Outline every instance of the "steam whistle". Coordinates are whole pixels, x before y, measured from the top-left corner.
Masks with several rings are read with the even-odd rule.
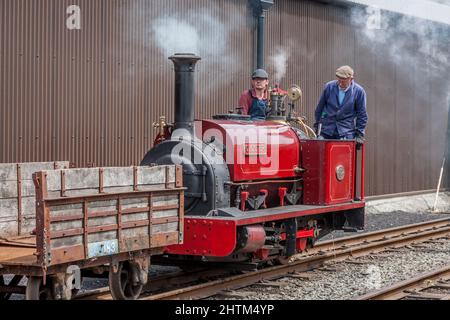
[[[154,129],[159,129],[159,135],[164,136],[164,130],[167,124],[166,123],[166,118],[165,116],[161,116],[159,119],[159,122],[154,122],[153,125]]]
[[[288,118],[290,119],[293,117],[294,113],[295,106],[295,102],[299,101],[302,97],[303,94],[301,89],[297,84],[296,86],[295,84],[291,86],[288,91],[288,96],[291,101],[291,103],[289,103],[290,110],[289,111]]]
[[[288,91],[288,96],[291,101],[294,102],[298,101],[302,96],[302,91],[300,87],[296,85],[292,85],[290,89]]]

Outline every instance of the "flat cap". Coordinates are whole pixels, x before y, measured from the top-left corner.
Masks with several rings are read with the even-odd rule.
[[[349,66],[340,66],[336,71],[336,76],[340,78],[346,79],[354,76],[354,70]]]
[[[263,69],[258,69],[254,71],[252,75],[252,79],[259,78],[264,79],[268,79],[269,77],[268,73]]]

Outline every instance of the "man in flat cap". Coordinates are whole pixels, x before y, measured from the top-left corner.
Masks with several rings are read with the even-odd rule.
[[[269,75],[264,69],[258,69],[253,72],[251,81],[252,89],[246,90],[243,92],[239,100],[239,106],[242,110],[242,114],[246,115],[250,115],[252,120],[265,120],[266,118],[268,106],[268,94],[267,90],[269,82]]]
[[[354,70],[349,66],[341,66],[336,71],[337,80],[327,83],[317,106],[315,113],[315,124],[316,130],[320,131],[320,138],[329,139],[356,139],[358,147],[362,145],[364,141],[365,129],[367,124],[368,118],[366,107],[366,94],[363,88],[354,81]]]

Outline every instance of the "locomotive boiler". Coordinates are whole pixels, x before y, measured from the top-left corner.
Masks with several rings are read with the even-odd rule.
[[[237,262],[258,263],[275,259],[282,262],[314,245],[315,241],[334,230],[358,231],[364,228],[364,174],[363,149],[358,151],[354,141],[322,140],[309,138],[307,133],[289,124],[286,108],[282,108],[279,100],[280,90],[274,93],[272,113],[265,121],[252,121],[249,116],[234,114],[216,115],[212,119],[194,120],[194,83],[195,67],[200,57],[190,54],[175,54],[171,58],[175,68],[175,119],[172,126],[161,121],[159,125],[160,132],[152,149],[145,156],[140,165],[181,164],[183,168],[184,198],[184,243],[165,248],[165,257],[172,261]]]

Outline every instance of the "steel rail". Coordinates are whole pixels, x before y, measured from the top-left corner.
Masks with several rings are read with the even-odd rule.
[[[390,239],[390,238],[402,236],[411,233],[422,232],[426,230],[431,230],[434,228],[439,228],[450,225],[450,218],[444,218],[421,222],[402,226],[379,230],[351,236],[333,239],[317,243],[315,247],[307,252],[314,253],[318,251],[327,250],[334,247],[357,245],[363,242],[386,240]]]
[[[326,253],[297,260],[290,264],[268,268],[245,274],[185,288],[147,297],[142,297],[141,300],[182,299],[199,299],[208,297],[221,291],[240,288],[251,285],[260,281],[269,280],[295,272],[304,272],[322,266],[325,262],[332,261],[341,261],[351,257],[358,257],[392,248],[398,248],[417,241],[422,241],[438,237],[446,236],[450,235],[450,226],[405,236],[394,239],[383,240],[370,243],[352,248],[333,250]]]
[[[210,278],[221,276],[225,276],[230,274],[229,270],[197,268],[196,271],[178,271],[149,277],[149,283],[151,283],[151,292],[158,292],[163,290],[169,286],[177,286],[185,284],[191,284],[202,279],[206,280]],[[94,297],[98,300],[107,300],[112,299],[109,290],[109,286],[96,289],[78,294],[75,298],[77,300],[89,300]]]
[[[212,296],[226,290],[234,290],[254,284],[261,281],[282,277],[294,272],[303,272],[323,266],[324,262],[341,261],[351,257],[355,258],[378,252],[401,247],[413,243],[450,236],[450,218],[419,223],[361,234],[353,236],[325,241],[317,244],[305,254],[295,256],[289,264],[271,267],[235,276],[230,276],[207,282],[173,290],[168,289],[168,291],[147,296],[142,296],[139,300],[185,299],[200,299]],[[107,300],[112,299],[108,292],[100,294],[86,295],[85,298],[100,300]],[[178,277],[170,283],[177,283]],[[190,276],[195,280],[195,272]],[[202,271],[197,275],[202,277]]]
[[[442,282],[450,280],[450,264],[442,268],[428,272],[422,274],[407,280],[399,282],[376,291],[373,291],[358,297],[354,300],[400,300],[404,298],[425,299],[429,299],[450,300],[450,294],[428,294],[419,292],[425,289],[436,288],[445,288],[450,291],[450,284],[443,284]]]

